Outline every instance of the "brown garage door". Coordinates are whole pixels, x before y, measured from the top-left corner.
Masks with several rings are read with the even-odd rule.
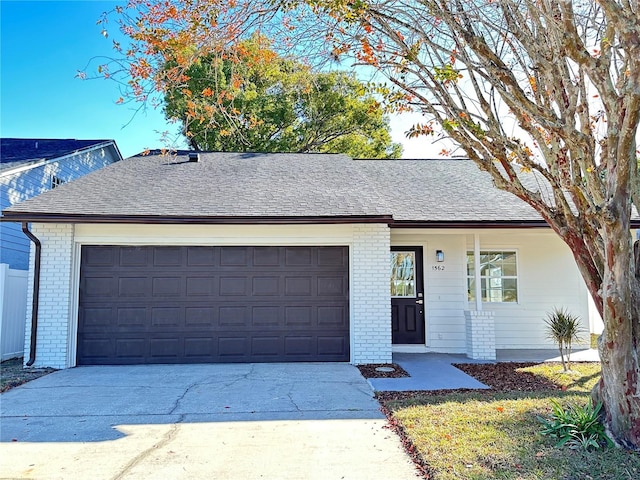
[[[81,258],[77,360],[78,365],[107,364],[309,361],[349,361],[348,294],[348,247],[289,247],[83,246]]]

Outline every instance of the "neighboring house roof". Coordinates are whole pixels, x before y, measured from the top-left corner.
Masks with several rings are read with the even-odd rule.
[[[117,151],[117,155],[122,158],[113,140],[92,140],[58,139],[6,138],[0,138],[0,174],[7,174],[9,170],[13,170],[19,167],[34,167],[59,158],[78,153],[82,151],[110,145]]]
[[[233,223],[354,222],[374,221],[398,225],[462,226],[542,226],[547,225],[534,209],[511,194],[495,188],[489,175],[469,160],[456,159],[434,160],[352,160],[345,155],[319,154],[201,153],[199,162],[189,162],[188,152],[178,152],[177,156],[141,155],[114,164],[5,210],[3,220],[77,222]]]

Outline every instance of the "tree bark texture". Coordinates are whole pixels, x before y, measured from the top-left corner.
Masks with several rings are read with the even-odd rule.
[[[603,403],[610,435],[618,444],[630,449],[637,449],[640,444],[640,388],[638,376],[640,369],[638,350],[640,335],[640,279],[634,274],[637,266],[633,260],[631,239],[628,231],[623,231],[617,222],[607,225],[607,231],[605,236],[607,240],[608,264],[602,286],[604,302],[604,330],[598,341],[602,370],[601,380],[596,386],[595,398]]]

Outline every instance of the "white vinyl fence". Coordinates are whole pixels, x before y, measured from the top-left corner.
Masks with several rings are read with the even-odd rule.
[[[0,264],[0,312],[2,316],[0,320],[0,353],[2,361],[9,359],[23,356],[25,336],[25,326],[26,322],[28,271],[10,269],[7,264]]]

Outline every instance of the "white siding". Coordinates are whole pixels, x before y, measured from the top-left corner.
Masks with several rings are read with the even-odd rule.
[[[518,278],[519,298],[517,304],[484,304],[485,309],[495,311],[496,348],[501,349],[524,348],[551,348],[555,346],[546,336],[544,320],[547,314],[556,307],[564,308],[581,317],[584,331],[583,343],[589,345],[589,324],[588,293],[569,248],[551,231],[537,234],[513,234],[508,237],[498,234],[482,234],[481,239],[481,249],[516,249],[518,257]]]
[[[466,330],[464,310],[475,310],[475,304],[467,302],[466,250],[473,250],[473,233],[479,233],[481,249],[508,249],[517,251],[519,299],[518,303],[483,303],[483,309],[495,312],[496,349],[533,348],[555,348],[554,344],[546,338],[544,318],[555,307],[564,307],[582,318],[585,330],[583,341],[588,342],[589,321],[588,298],[586,288],[574,262],[570,251],[554,233],[547,229],[516,230],[510,229],[476,231],[466,230],[399,230],[392,230],[391,245],[424,245],[426,346],[429,351],[456,353],[466,353]],[[439,264],[435,263],[435,252],[439,249],[445,252],[445,261]],[[443,266],[445,270],[433,270],[434,265]]]
[[[426,345],[430,351],[453,353],[466,353],[466,332],[464,311],[467,307],[466,278],[465,235],[457,233],[450,234],[437,232],[430,234],[423,230],[392,230],[391,246],[411,245],[423,247],[425,303],[424,307],[426,327],[425,329]],[[435,256],[436,250],[443,250],[445,257],[445,262],[437,262]]]

